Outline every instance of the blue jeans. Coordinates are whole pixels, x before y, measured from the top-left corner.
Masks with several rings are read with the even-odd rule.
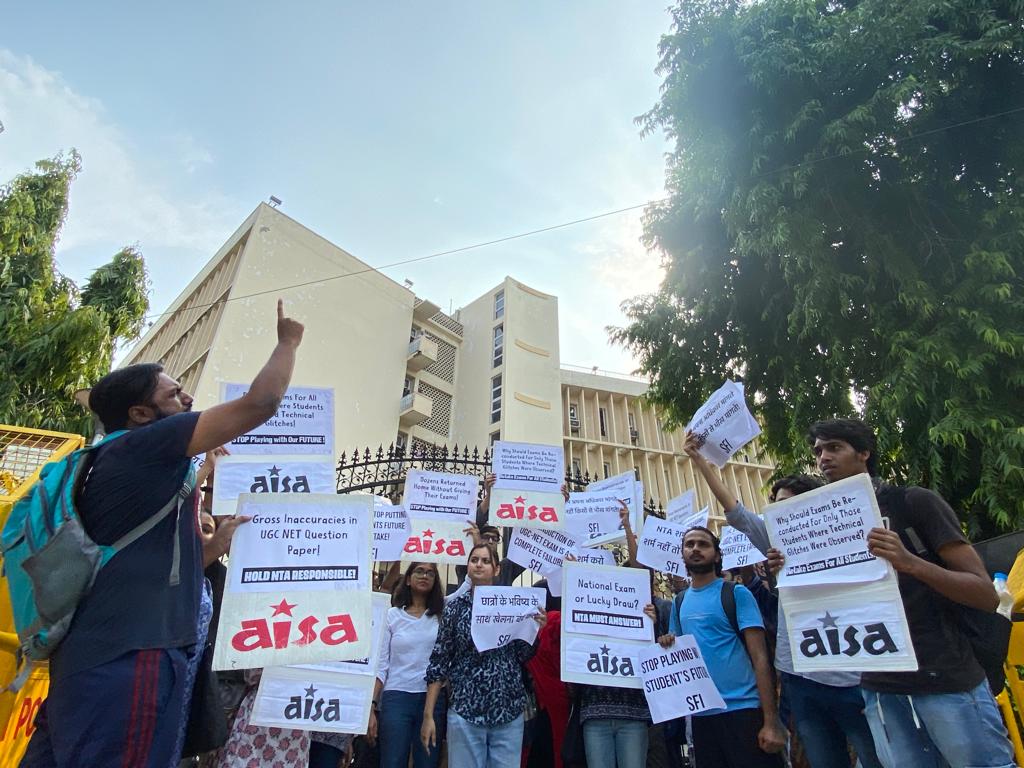
[[[883,764],[888,768],[995,768],[1012,768],[1016,765],[1005,727],[987,681],[983,680],[976,688],[968,692],[906,695],[864,691],[865,711]]]
[[[849,768],[847,740],[853,745],[863,768],[881,768],[870,727],[864,713],[865,706],[861,687],[837,687],[822,684],[797,675],[783,672],[781,676],[783,693],[789,707],[795,729],[804,747],[809,763],[814,768]]]
[[[440,755],[440,747],[445,735],[445,702],[442,693],[434,707],[434,719],[437,730],[436,745],[428,753],[419,739],[426,693],[414,693],[398,691],[384,691],[381,697],[378,718],[378,734],[380,746],[380,768],[407,768],[411,748],[414,768],[437,768]]]
[[[520,765],[523,739],[524,717],[520,715],[509,723],[494,727],[478,726],[464,719],[453,709],[448,710],[448,768],[515,768]],[[481,695],[487,694],[481,690]]]
[[[646,765],[648,742],[648,723],[644,721],[619,719],[591,719],[583,723],[583,736],[588,768],[642,768]]]

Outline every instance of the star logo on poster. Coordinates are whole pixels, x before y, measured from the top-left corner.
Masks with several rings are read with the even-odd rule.
[[[289,603],[283,598],[279,603],[268,606],[273,612],[269,618],[246,619],[241,621],[241,629],[231,637],[231,646],[237,652],[247,652],[262,649],[284,649],[290,646],[304,646],[320,643],[331,646],[357,642],[359,638],[353,623],[351,614],[345,613],[328,615],[323,617],[312,614],[302,617],[296,624],[292,611],[299,607],[298,603]],[[288,618],[283,620],[273,620],[281,615]],[[300,616],[305,611],[299,611]]]
[[[545,523],[559,523],[558,513],[553,506],[543,506],[539,507],[529,502],[526,496],[520,494],[511,503],[507,502],[499,505],[496,514],[497,518],[504,520],[538,520]]]
[[[466,557],[464,540],[449,540],[443,537],[434,538],[435,532],[429,529],[425,529],[420,536],[410,536],[402,551],[409,554],[446,554],[453,557]]]
[[[900,649],[893,638],[889,628],[884,621],[866,622],[862,625],[851,623],[841,628],[841,616],[833,616],[827,609],[825,614],[814,620],[822,624],[821,629],[813,628],[800,630],[798,650],[806,658],[843,655],[853,657],[865,654],[872,656],[880,656],[899,653]]]

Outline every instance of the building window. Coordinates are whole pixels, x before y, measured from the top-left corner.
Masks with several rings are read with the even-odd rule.
[[[627,414],[628,425],[630,440],[633,445],[637,445],[639,434],[636,425],[636,421],[634,412],[630,411]]]
[[[404,380],[403,389],[403,398],[413,393],[414,389],[414,378],[406,376]]]
[[[578,412],[578,405],[574,403],[569,403],[569,421],[570,433],[578,435],[580,430],[580,422]]]
[[[397,437],[395,439],[395,450],[399,453],[405,453],[405,448],[409,443],[409,436],[403,432],[399,432]]]
[[[603,462],[603,470],[604,478],[608,478],[611,473],[610,463],[606,462]]]
[[[599,408],[599,417],[600,433],[601,437],[607,437],[608,433],[607,430],[607,419],[606,410],[603,408]]]
[[[497,423],[501,418],[501,404],[502,384],[501,375],[492,378],[491,395],[491,410],[490,423]]]
[[[665,469],[664,473],[665,483],[665,494],[666,498],[671,498],[672,494],[671,487],[669,471]]]
[[[500,430],[490,433],[489,442],[490,447],[493,447],[496,442],[500,440]]]
[[[634,470],[635,478],[638,482],[639,481],[641,480],[641,476],[639,467],[635,465]]]
[[[502,364],[503,356],[503,324],[499,324],[494,328],[493,335],[493,356],[492,354],[493,367],[497,367]]]
[[[494,305],[494,319],[497,320],[502,318],[504,314],[505,296],[504,290],[500,290],[495,294]]]
[[[574,477],[582,477],[582,471],[581,467],[580,460],[574,457],[571,461],[572,471]]]
[[[410,332],[410,343],[414,341],[418,338],[423,335],[423,331],[416,326],[412,326]]]

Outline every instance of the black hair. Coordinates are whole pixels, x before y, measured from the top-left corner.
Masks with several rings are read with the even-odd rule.
[[[159,375],[164,369],[162,365],[155,363],[140,363],[115,370],[102,377],[92,388],[89,395],[89,406],[102,423],[107,432],[123,429],[128,425],[129,409],[134,406],[147,404],[151,401],[159,380]]]
[[[481,536],[485,533],[493,531],[497,533],[500,539],[501,534],[501,530],[497,527],[492,525],[484,525],[478,530]]]
[[[877,476],[877,443],[874,429],[867,423],[859,419],[840,418],[818,421],[810,427],[807,437],[808,443],[813,447],[816,439],[831,440],[839,440],[847,443],[857,452],[869,451],[869,455],[866,463],[869,476]]]
[[[420,566],[433,566],[435,576],[432,588],[426,599],[427,608],[426,615],[433,616],[442,614],[444,609],[444,596],[441,585],[441,579],[436,563],[421,563],[413,562],[408,566],[403,578],[396,589],[392,597],[392,607],[406,608],[413,603],[412,592],[410,582],[414,569]]]
[[[545,612],[561,611],[561,597],[552,595],[547,579],[540,579],[532,585],[536,588],[544,588],[546,593],[545,606]]]
[[[715,565],[714,563],[716,576],[722,576],[722,561],[720,545],[720,541],[717,535],[712,532],[709,528],[702,526],[693,526],[684,532],[683,537],[683,541],[689,533],[695,531],[705,532],[710,538],[713,544],[716,556]]]
[[[785,476],[779,479],[772,485],[768,501],[775,502],[777,495],[780,490],[788,490],[795,496],[813,490],[822,486],[822,482],[818,479],[806,474],[795,474]]]

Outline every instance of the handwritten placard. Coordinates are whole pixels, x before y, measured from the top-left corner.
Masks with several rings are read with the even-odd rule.
[[[731,526],[725,526],[721,529],[720,546],[722,557],[722,568],[726,570],[742,567],[763,561],[767,556],[758,550],[744,533]]]
[[[565,507],[566,531],[575,537],[585,546],[595,546],[620,540],[625,537],[620,515],[621,503],[617,493],[611,490],[571,493]]]
[[[639,562],[656,570],[675,575],[686,575],[686,568],[682,555],[682,540],[685,533],[690,528],[655,517],[649,517],[638,540],[637,557]]]

